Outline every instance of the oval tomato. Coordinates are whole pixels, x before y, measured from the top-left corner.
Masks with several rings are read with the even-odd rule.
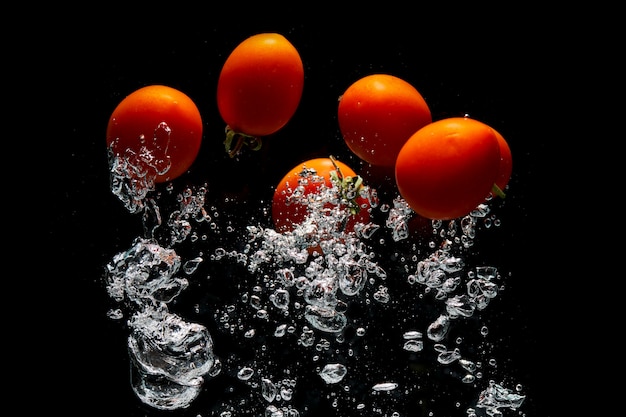
[[[217,89],[217,102],[219,113],[227,125],[227,130],[240,137],[252,140],[272,134],[284,127],[294,114],[299,104],[303,90],[304,80],[304,67],[298,51],[283,35],[276,33],[260,33],[247,38],[236,47],[227,58],[219,75]],[[226,143],[227,151],[230,151],[230,143]],[[239,150],[235,146],[234,153]],[[228,135],[226,140],[230,142]]]
[[[142,161],[143,167],[133,166],[139,172],[145,169],[153,169],[156,176],[154,182],[163,182],[175,179],[187,171],[195,160],[200,150],[203,128],[200,112],[190,97],[178,90],[164,85],[151,85],[136,90],[123,99],[113,111],[108,122],[106,134],[106,143],[115,155],[126,157],[134,154],[135,160]]]
[[[284,176],[275,188],[272,203],[272,218],[276,231],[283,233],[291,231],[305,220],[310,211],[312,206],[308,203],[313,195],[319,194],[323,186],[326,189],[334,187],[330,176],[335,174],[340,178],[349,181],[360,178],[351,167],[340,161],[329,158],[314,158],[297,165]],[[332,208],[338,201],[341,208],[350,209],[349,204],[353,205],[355,213],[350,214],[343,230],[349,232],[353,231],[356,222],[368,223],[370,219],[370,203],[367,197],[362,196],[359,192],[364,185],[358,185],[354,196],[336,197],[335,201],[322,201],[323,208]]]
[[[396,184],[401,195],[415,212],[424,217],[437,220],[450,220],[467,215],[488,197],[499,173],[500,159],[500,146],[493,129],[481,122],[465,117],[453,117],[434,122],[422,128],[413,134],[399,152],[395,167]]]
[[[338,109],[338,121],[341,133],[347,145],[352,152],[361,159],[373,165],[392,167],[401,148],[411,135],[427,124],[432,122],[431,112],[425,100],[415,87],[400,78],[386,74],[373,74],[364,77],[351,84],[340,98]]]

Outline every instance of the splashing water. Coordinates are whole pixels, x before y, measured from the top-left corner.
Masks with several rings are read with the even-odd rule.
[[[166,249],[151,241],[137,237],[131,249],[116,255],[107,266],[106,277],[108,294],[113,300],[125,304],[133,314],[128,321],[131,332],[128,341],[128,348],[132,361],[132,388],[143,402],[159,409],[175,409],[188,406],[199,394],[204,375],[211,371],[216,362],[213,352],[213,340],[204,325],[188,322],[169,311],[168,306],[189,284],[185,278],[174,277],[181,265],[180,257],[171,249]]]
[[[187,408],[200,396],[206,379],[230,375],[254,393],[221,405],[221,416],[244,408],[259,415],[278,417],[297,417],[309,407],[298,409],[292,400],[298,397],[298,380],[312,370],[327,388],[331,408],[357,411],[369,407],[380,415],[402,416],[395,408],[407,402],[401,398],[419,390],[421,377],[417,370],[378,376],[375,363],[365,362],[375,349],[376,342],[368,342],[368,327],[378,327],[375,310],[390,315],[402,297],[410,298],[421,313],[398,312],[390,329],[403,326],[397,338],[389,340],[415,369],[432,354],[437,366],[451,369],[461,385],[478,387],[489,371],[483,364],[482,356],[473,349],[447,345],[457,323],[474,319],[500,294],[502,275],[494,265],[469,265],[464,253],[473,247],[482,220],[493,218],[486,202],[464,218],[448,222],[432,222],[432,236],[426,250],[410,243],[410,255],[398,255],[399,260],[380,259],[375,245],[387,246],[385,231],[399,247],[411,238],[409,222],[415,214],[399,196],[389,204],[371,205],[384,218],[381,223],[357,224],[351,233],[339,227],[350,213],[338,208],[338,191],[332,187],[323,187],[309,202],[308,217],[291,231],[284,234],[258,224],[247,224],[232,248],[217,245],[211,253],[201,253],[183,260],[174,248],[183,244],[208,245],[210,235],[198,235],[195,229],[205,224],[217,239],[219,213],[206,210],[207,187],[187,188],[175,196],[174,210],[166,216],[155,198],[154,169],[139,182],[130,181],[125,172],[143,170],[147,156],[139,159],[111,154],[112,191],[131,213],[140,213],[145,236],[136,238],[130,248],[115,255],[106,266],[104,281],[113,305],[108,314],[113,319],[127,318],[131,382],[135,394],[144,403],[162,411]],[[229,279],[238,290],[237,300],[212,299],[215,305],[199,305],[198,309],[213,308],[216,327],[221,330],[215,343],[253,344],[255,352],[254,361],[239,361],[235,355],[224,363],[214,354],[214,338],[205,324],[190,321],[170,309],[186,290],[206,260],[215,265],[228,265]],[[526,397],[490,380],[467,410],[468,417],[478,416],[480,412],[499,417],[505,409],[518,410]],[[278,366],[276,355],[291,351],[299,360]],[[400,293],[387,282],[393,277],[394,286],[403,272],[406,283]],[[375,190],[365,188],[372,201],[376,201]],[[358,390],[363,383],[370,389]]]

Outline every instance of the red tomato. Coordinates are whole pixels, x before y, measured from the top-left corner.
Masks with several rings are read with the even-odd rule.
[[[397,159],[395,169],[396,184],[401,195],[415,212],[424,217],[439,220],[450,220],[467,215],[488,197],[499,173],[500,159],[500,145],[493,129],[481,122],[465,117],[453,117],[434,122],[422,128],[413,134],[402,148]]]
[[[196,159],[201,145],[203,127],[200,113],[194,102],[187,95],[176,89],[162,85],[151,85],[136,90],[121,101],[110,116],[106,134],[106,143],[117,156],[128,156],[130,152],[138,155],[149,166],[155,170],[155,182],[163,182],[175,179],[187,171]]]
[[[253,140],[276,132],[287,124],[297,109],[302,95],[304,82],[304,70],[301,58],[297,50],[283,35],[276,33],[260,33],[247,38],[234,49],[226,60],[219,76],[217,88],[217,104],[220,115],[227,125],[228,130],[241,137]],[[226,150],[230,152],[229,143]]]
[[[338,109],[338,121],[341,133],[349,149],[361,159],[373,165],[393,167],[400,149],[412,134],[427,124],[432,122],[430,109],[421,94],[409,83],[395,76],[384,74],[374,74],[363,77],[352,84],[340,98]]]
[[[331,180],[331,173],[335,172],[343,178],[357,179],[358,175],[348,166],[343,162],[329,158],[316,158],[301,163],[290,170],[277,185],[273,196],[272,207],[272,218],[276,230],[281,233],[291,231],[304,221],[310,209],[305,199],[319,192],[322,186],[330,188],[334,185]],[[370,219],[370,204],[368,199],[357,194],[353,201],[357,212],[349,217],[344,230],[348,232],[352,231],[357,222],[368,223]],[[333,202],[328,202],[323,206],[327,208],[333,206]],[[348,207],[346,204],[340,207]]]

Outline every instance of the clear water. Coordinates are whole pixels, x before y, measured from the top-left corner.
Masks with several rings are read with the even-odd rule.
[[[163,193],[152,181],[157,170],[143,165],[154,160],[110,155],[111,189],[131,215],[137,216],[145,231],[107,263],[104,282],[112,303],[108,317],[127,324],[130,382],[139,400],[158,410],[188,409],[201,395],[216,396],[204,389],[208,381],[232,375],[250,394],[215,402],[220,416],[237,415],[237,410],[251,410],[261,416],[296,417],[308,413],[307,395],[318,401],[327,401],[332,408],[357,415],[403,416],[409,400],[440,372],[448,376],[449,392],[473,392],[471,399],[460,393],[455,406],[469,416],[501,416],[510,411],[523,416],[524,391],[513,375],[502,375],[486,341],[490,329],[481,319],[506,284],[507,275],[495,265],[485,265],[470,251],[481,233],[493,233],[500,223],[487,201],[465,218],[447,222],[433,222],[427,236],[416,239],[409,226],[414,214],[400,196],[389,202],[378,203],[375,190],[364,188],[379,221],[360,225],[350,234],[338,227],[349,213],[325,208],[328,201],[338,202],[335,187],[324,188],[310,203],[310,216],[291,232],[282,234],[259,224],[235,225],[213,207],[205,207],[212,191],[205,186],[189,187],[177,192],[170,184]],[[218,280],[236,296],[227,300],[207,294],[197,296],[193,311],[184,311],[177,302],[187,294]],[[215,354],[220,347],[241,344],[255,351],[253,360],[237,354]],[[300,382],[312,377],[318,379],[320,393],[300,392]],[[385,375],[378,362],[388,362],[389,356],[407,365]],[[226,276],[203,276],[206,263],[221,266]],[[379,350],[381,334],[386,345],[397,346],[392,353]],[[230,246],[222,245],[221,234],[237,237]],[[418,402],[415,409],[435,409],[436,405]],[[130,178],[128,172],[143,172],[140,182]],[[378,253],[383,246],[393,259],[383,259]],[[312,253],[308,250],[317,244],[320,250]],[[166,204],[164,194],[175,202]],[[181,253],[192,253],[185,259]]]

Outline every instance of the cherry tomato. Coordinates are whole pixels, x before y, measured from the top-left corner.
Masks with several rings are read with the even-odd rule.
[[[275,133],[287,124],[294,114],[299,104],[302,95],[304,82],[304,70],[302,61],[298,51],[283,35],[276,33],[262,33],[251,36],[236,46],[224,63],[219,76],[217,88],[217,102],[219,113],[227,125],[227,132],[252,140]],[[227,151],[230,151],[230,143],[227,143]],[[235,153],[239,150],[234,148]]]
[[[501,156],[499,143],[494,130],[483,123],[466,117],[453,117],[434,122],[425,126],[413,134],[399,152],[395,167],[396,184],[401,195],[415,212],[427,218],[439,220],[450,220],[467,215],[488,197],[499,173]]]
[[[361,159],[373,165],[393,167],[400,149],[412,134],[427,124],[432,122],[431,113],[427,103],[417,89],[407,82],[397,77],[386,74],[373,74],[364,77],[351,84],[340,98],[338,109],[338,121],[341,133],[347,145],[352,152]]]
[[[322,186],[330,188],[334,185],[331,179],[332,172],[336,174],[345,180],[357,180],[358,176],[353,169],[344,163],[333,158],[314,158],[297,165],[284,176],[275,188],[272,204],[272,219],[276,230],[281,233],[291,231],[305,220],[310,208],[306,201],[313,195],[320,192]],[[358,193],[352,200],[344,200],[354,204],[355,213],[349,215],[343,231],[352,232],[357,221],[366,224],[370,221],[370,204],[368,199]],[[325,202],[323,207],[328,208],[333,206],[333,202]],[[348,204],[342,204],[340,207],[349,209]],[[362,185],[357,187],[359,190]]]
[[[108,122],[106,137],[106,142],[115,155],[127,157],[133,154],[154,170],[156,175],[155,182],[165,182],[177,178],[188,170],[198,155],[202,138],[203,127],[200,112],[191,98],[179,90],[163,85],[151,85],[136,90],[122,100],[113,111]]]

